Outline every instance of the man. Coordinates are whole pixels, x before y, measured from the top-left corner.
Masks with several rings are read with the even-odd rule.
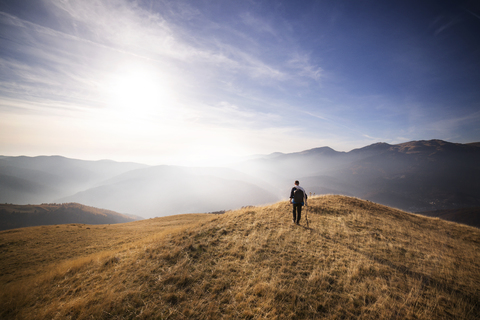
[[[300,186],[299,185],[299,181],[298,180],[294,182],[295,186],[291,189],[290,199],[290,203],[293,204],[293,223],[298,225],[301,218],[301,214],[302,208],[303,205],[307,205],[307,195],[305,190]]]

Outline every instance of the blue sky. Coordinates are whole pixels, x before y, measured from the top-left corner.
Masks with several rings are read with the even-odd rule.
[[[156,164],[216,165],[233,157],[276,152],[293,152],[323,146],[345,151],[378,142],[399,143],[414,140],[439,139],[461,143],[480,141],[480,6],[477,1],[118,1],[53,1],[0,0],[0,155],[60,155],[84,159],[108,159]]]

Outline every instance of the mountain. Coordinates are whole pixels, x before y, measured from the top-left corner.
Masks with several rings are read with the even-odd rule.
[[[211,212],[231,209],[249,205],[255,205],[276,202],[278,198],[266,190],[260,187],[261,183],[250,177],[237,171],[226,168],[194,168],[171,166],[156,166],[131,171],[120,175],[106,181],[96,187],[86,190],[59,200],[63,202],[78,202],[98,207],[103,207],[118,211],[134,213],[144,217],[151,217],[182,213]]]
[[[131,222],[139,219],[108,210],[85,206],[77,203],[65,203],[63,204],[20,205],[0,204],[0,231],[10,229],[35,226],[54,225],[72,223],[97,224],[109,224]]]
[[[477,319],[480,312],[480,229],[409,213],[360,199],[342,196],[316,196],[311,199],[300,226],[290,224],[290,205],[284,201],[267,206],[240,209],[220,215],[184,215],[144,220],[120,225],[104,226],[66,225],[55,227],[40,227],[0,232],[0,319],[283,319]]]
[[[76,202],[149,218],[171,214],[228,210],[244,206],[270,203],[287,198],[294,180],[299,180],[310,194],[339,194],[353,196],[412,212],[453,209],[480,206],[480,143],[459,144],[436,140],[414,141],[394,145],[379,143],[346,152],[338,152],[326,146],[294,153],[276,153],[262,156],[258,155],[249,159],[224,168],[194,168],[174,166],[149,166],[132,163],[121,163],[110,161],[86,161],[57,157],[0,157],[0,203],[29,204],[51,202]]]
[[[358,195],[363,198],[394,206],[411,211],[422,211],[426,210],[456,208],[466,206],[480,206],[480,147],[473,145],[456,144],[437,140],[417,141],[390,146],[378,154],[353,162],[338,178],[351,181],[358,186],[363,186],[364,190]]]
[[[463,144],[451,143],[439,140],[429,141],[415,141],[394,145],[379,143],[347,152],[337,152],[329,148],[319,148],[296,153],[275,155],[275,157],[252,160],[238,164],[236,168],[253,176],[260,177],[272,185],[283,186],[276,190],[277,194],[283,193],[285,197],[289,195],[284,185],[292,185],[294,180],[299,180],[308,192],[319,194],[328,193],[350,195],[415,212],[440,209],[447,209],[480,205],[480,143]]]
[[[72,159],[56,156],[49,156],[29,157],[21,156],[19,157],[4,157],[0,158],[0,203],[7,203],[26,204],[33,203],[54,202],[58,199],[89,188],[104,180],[135,169],[147,167],[145,165],[132,163],[121,163],[108,160],[94,161],[88,161]]]

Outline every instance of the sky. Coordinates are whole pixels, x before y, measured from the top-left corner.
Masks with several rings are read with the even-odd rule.
[[[138,162],[153,165],[217,165],[254,154],[287,153],[328,146],[338,151],[347,151],[379,142],[394,144],[415,140],[439,139],[461,143],[480,142],[480,1],[377,0],[349,1],[173,0],[162,1],[94,0],[0,0],[0,155],[9,156],[61,155],[66,157],[90,160],[106,159]]]

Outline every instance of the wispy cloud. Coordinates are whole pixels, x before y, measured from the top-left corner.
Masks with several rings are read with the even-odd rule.
[[[464,8],[464,10],[473,16],[479,19],[480,19],[480,15],[474,12],[473,12],[470,10]]]
[[[403,35],[403,30],[411,30],[411,26],[397,28],[398,35],[389,51],[378,52],[379,43],[388,49],[386,38],[372,40],[361,32],[357,41],[362,44],[360,52],[353,52],[349,19],[352,13],[341,6],[332,11],[330,6],[298,7],[298,12],[288,12],[288,2],[276,3],[275,8],[256,2],[229,2],[102,0],[83,1],[63,0],[43,0],[41,11],[33,13],[22,7],[26,0],[19,0],[17,9],[0,13],[0,115],[14,119],[19,134],[43,115],[39,122],[50,116],[68,119],[70,126],[52,125],[51,134],[75,138],[75,129],[85,131],[99,146],[111,140],[120,145],[127,141],[163,153],[194,141],[194,146],[183,149],[193,150],[208,142],[210,149],[225,147],[248,145],[274,151],[287,151],[284,146],[300,137],[305,148],[332,141],[350,141],[371,142],[374,138],[392,142],[398,137],[412,137],[423,134],[455,133],[462,127],[473,127],[480,119],[473,111],[479,108],[471,103],[459,112],[448,112],[450,107],[437,96],[454,88],[446,68],[455,69],[454,65],[436,65],[449,57],[448,51],[432,58],[438,47],[425,49],[425,36],[417,34]],[[454,32],[461,17],[444,14],[430,26],[430,36]],[[384,35],[375,18],[367,24],[378,26],[378,35]],[[378,70],[364,68],[365,64],[378,66]],[[329,22],[331,12],[336,18],[335,23]],[[469,93],[473,102],[476,93]],[[435,42],[447,38],[438,36]]]
[[[265,33],[269,35],[270,36],[277,37],[277,30],[273,27],[271,23],[270,23],[264,18],[262,19],[254,15],[250,12],[245,12],[240,14],[240,18],[241,18],[243,23],[248,26],[254,30],[258,33]]]
[[[309,63],[307,57],[296,52],[292,53],[294,57],[286,61],[275,59],[266,63],[262,52],[255,52],[262,44],[253,42],[249,47],[240,47],[234,42],[199,33],[194,42],[186,42],[183,35],[192,31],[174,23],[184,16],[195,15],[186,5],[174,8],[179,12],[169,12],[169,17],[163,17],[158,13],[152,13],[134,3],[126,1],[105,2],[101,1],[84,2],[68,1],[49,1],[49,5],[63,21],[62,28],[53,29],[14,17],[3,13],[4,19],[17,26],[23,34],[22,39],[30,39],[21,42],[19,50],[29,53],[44,61],[45,69],[50,69],[50,75],[40,74],[34,77],[33,72],[39,73],[41,69],[38,65],[32,66],[31,74],[23,78],[27,83],[29,76],[50,81],[53,86],[55,81],[78,86],[78,81],[90,82],[80,70],[89,69],[90,74],[98,75],[101,70],[108,72],[108,67],[115,68],[114,60],[121,64],[125,58],[145,60],[158,65],[172,73],[182,72],[187,73],[186,79],[200,76],[207,79],[214,71],[216,79],[232,77],[248,77],[262,86],[275,86],[280,83],[302,78],[320,79],[322,69]],[[263,25],[263,29],[273,33],[273,27],[250,14],[244,14],[243,19],[250,24]],[[228,31],[229,27],[222,26],[232,37],[247,36],[236,30]],[[236,85],[244,86],[245,82],[240,79]],[[204,18],[197,15],[198,23],[202,23]],[[23,73],[18,69],[15,75],[19,76]],[[283,68],[282,64],[288,66],[290,70]]]
[[[462,18],[459,16],[452,17],[448,17],[440,16],[434,22],[431,26],[436,29],[435,30],[434,35],[436,36],[445,31],[449,29],[462,22]]]
[[[294,55],[291,59],[287,61],[287,65],[293,68],[298,70],[298,75],[310,78],[316,81],[320,81],[324,75],[323,69],[320,67],[311,63],[308,55],[304,54],[300,55],[297,51],[292,54]]]
[[[425,130],[430,131],[432,136],[451,136],[455,135],[455,132],[467,126],[470,127],[474,124],[480,122],[480,110],[472,113],[454,117],[448,118],[439,119],[429,123],[425,126]]]

